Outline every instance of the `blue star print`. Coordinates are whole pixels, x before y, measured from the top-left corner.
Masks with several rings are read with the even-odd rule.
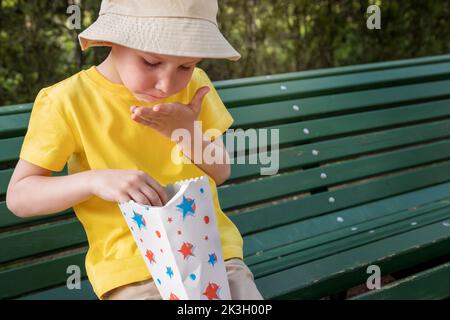
[[[172,278],[173,274],[173,272],[171,268],[172,267],[166,267],[166,272],[169,277]]]
[[[183,202],[176,207],[182,210],[183,217],[183,221],[187,215],[194,215],[195,211],[193,208],[194,202],[194,200],[188,200],[183,194]]]
[[[141,229],[141,226],[146,226],[145,220],[143,219],[143,215],[141,215],[137,213],[133,210],[134,216],[132,218],[138,225],[139,229]]]
[[[213,267],[214,265],[217,261],[217,257],[215,253],[211,254],[208,254],[209,256],[208,264],[209,262]]]

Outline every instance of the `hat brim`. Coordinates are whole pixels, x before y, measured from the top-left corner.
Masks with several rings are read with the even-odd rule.
[[[214,23],[204,19],[164,17],[142,17],[126,16],[115,14],[103,14],[90,26],[78,36],[82,51],[93,46],[109,46],[114,43],[138,50],[160,54],[202,58],[238,60],[242,57],[228,42]]]

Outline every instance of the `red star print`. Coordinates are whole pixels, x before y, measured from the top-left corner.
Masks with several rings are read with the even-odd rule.
[[[156,261],[154,259],[154,254],[151,250],[147,250],[146,255],[146,256],[148,259],[150,263],[155,263]]]
[[[208,236],[207,235],[203,238],[206,240],[208,240]]]
[[[209,299],[207,300],[219,299],[218,294],[217,296],[217,292],[219,288],[219,287],[216,283],[212,283],[210,282],[207,287],[204,293],[202,294],[204,295]]]
[[[204,219],[205,224],[209,224],[210,218],[209,220],[209,216],[205,216]]]
[[[168,219],[169,224],[170,223],[172,222],[172,218],[170,216]]]
[[[170,300],[179,300],[179,299],[175,294],[171,293],[169,299]]]
[[[177,233],[180,235],[181,235],[181,229],[180,231],[179,229]]]
[[[158,238],[161,238],[161,235],[159,231],[157,229],[156,234]]]
[[[180,250],[177,251],[183,254],[183,258],[186,259],[190,254],[190,256],[194,256],[192,252],[193,245],[190,243],[183,242],[183,244]]]

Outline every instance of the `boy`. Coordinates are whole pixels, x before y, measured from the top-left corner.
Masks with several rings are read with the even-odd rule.
[[[40,91],[34,103],[27,132],[20,153],[20,158],[10,182],[7,193],[7,207],[18,216],[23,217],[51,214],[72,207],[86,232],[89,248],[86,258],[86,270],[95,293],[101,299],[160,299],[145,263],[122,216],[117,203],[132,200],[140,203],[163,206],[168,199],[162,186],[181,180],[207,174],[210,182],[232,299],[263,299],[255,285],[252,273],[243,261],[243,240],[236,227],[220,208],[216,187],[229,177],[230,169],[227,152],[217,135],[204,134],[207,129],[217,129],[220,134],[230,127],[233,121],[205,72],[194,66],[203,58],[225,58],[236,61],[240,56],[223,37],[217,27],[216,17],[218,9],[217,0],[133,0],[103,0],[98,20],[78,36],[83,50],[95,46],[111,46],[110,55],[98,66],[93,66]],[[178,128],[187,129],[193,139],[200,131],[202,150],[209,146],[224,155],[221,163],[209,164],[193,156],[194,141],[171,141],[171,133]],[[175,146],[192,162],[174,162],[171,157]],[[62,170],[67,162],[69,176],[53,177],[50,172]],[[195,120],[201,120],[201,127],[195,124]]]

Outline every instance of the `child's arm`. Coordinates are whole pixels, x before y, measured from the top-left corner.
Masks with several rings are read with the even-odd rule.
[[[89,176],[91,171],[87,171],[65,176],[51,176],[51,171],[19,159],[7,189],[6,203],[9,210],[19,217],[28,217],[53,214],[64,210],[72,206],[89,198],[92,194],[89,188]]]
[[[210,142],[201,132],[201,130],[198,126],[194,126],[194,130],[198,130],[197,136],[203,136],[203,139],[199,154],[198,154],[201,158],[197,160],[195,150],[195,144],[199,144],[198,141],[194,143],[194,133],[190,133],[191,141],[187,141],[181,140],[178,144],[184,155],[189,158],[192,162],[210,176],[216,183],[216,185],[220,185],[226,181],[230,177],[231,171],[229,154],[221,140],[220,137],[216,137],[214,141]],[[212,162],[212,163],[203,157],[205,153],[204,151],[207,147],[210,152],[212,148],[213,150],[212,154],[221,156],[218,163]]]
[[[143,171],[137,170],[124,170],[114,169],[90,170],[65,176],[51,176],[51,171],[20,159],[15,169],[7,190],[6,201],[8,209],[19,217],[27,217],[45,215],[60,212],[88,199],[92,196],[97,196],[107,201],[116,202],[126,202],[133,200],[139,203],[156,206],[164,206],[168,200],[166,192],[158,182]]]

